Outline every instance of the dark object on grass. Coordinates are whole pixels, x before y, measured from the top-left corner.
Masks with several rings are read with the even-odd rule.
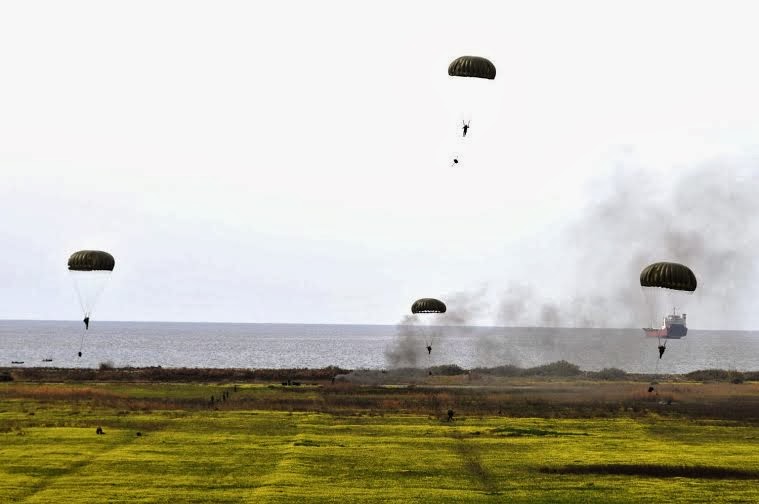
[[[103,435],[104,433],[103,429],[99,426],[98,426],[96,430],[96,434],[99,435]]]
[[[142,436],[141,432],[139,430],[137,433],[136,431],[136,436],[140,437],[141,436]]]
[[[591,464],[587,465],[570,465],[555,467],[542,467],[538,470],[542,473],[555,474],[598,474],[644,476],[660,478],[677,477],[699,479],[759,479],[759,471],[755,470],[713,466],[687,465],[625,464]]]
[[[649,386],[648,391],[650,393],[654,391],[655,390],[653,386]]]
[[[447,413],[448,416],[447,421],[451,422],[452,421],[454,420],[454,416],[455,414],[453,410],[451,409],[449,409]]]

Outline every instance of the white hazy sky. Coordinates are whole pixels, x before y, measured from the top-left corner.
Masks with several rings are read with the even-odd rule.
[[[275,322],[395,323],[416,298],[531,281],[531,272],[551,270],[563,254],[552,240],[593,202],[592,187],[631,151],[637,163],[665,178],[715,159],[741,157],[755,152],[759,130],[758,6],[752,2],[547,2],[409,1],[153,2],[3,2],[0,6],[0,318],[73,319],[81,317],[65,263],[69,253],[86,247],[111,251],[117,259],[116,271],[93,316],[98,319]],[[487,56],[499,69],[495,82],[466,80],[473,92],[463,91],[446,72],[449,61],[465,53]],[[473,113],[465,157],[456,135],[462,108]],[[759,315],[741,324],[759,328]],[[451,156],[462,154],[461,164],[451,168]]]

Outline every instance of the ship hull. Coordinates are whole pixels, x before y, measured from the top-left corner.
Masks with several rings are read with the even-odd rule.
[[[662,328],[658,329],[652,328],[643,328],[644,331],[647,337],[653,337],[671,339],[679,339],[687,335],[687,327],[678,325],[676,326],[671,326],[668,328]]]

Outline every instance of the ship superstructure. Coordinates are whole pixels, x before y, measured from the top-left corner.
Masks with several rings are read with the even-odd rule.
[[[679,339],[687,335],[686,314],[678,314],[673,309],[673,313],[666,316],[663,321],[661,328],[643,328],[646,336],[671,339]]]

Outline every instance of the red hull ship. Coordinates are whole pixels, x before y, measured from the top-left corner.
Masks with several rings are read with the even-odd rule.
[[[666,316],[661,328],[643,328],[643,329],[647,337],[653,337],[671,339],[679,339],[687,335],[686,314],[679,315],[674,312],[672,314]]]

